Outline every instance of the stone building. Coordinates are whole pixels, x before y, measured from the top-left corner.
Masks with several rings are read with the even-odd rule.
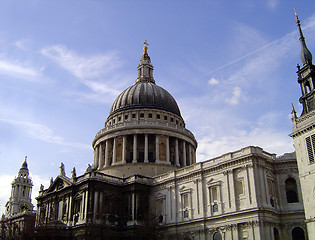
[[[5,206],[5,214],[0,221],[0,239],[32,239],[34,231],[35,219],[35,213],[33,210],[33,205],[31,202],[31,193],[33,184],[29,174],[28,166],[26,161],[27,157],[25,159],[19,171],[17,176],[12,183],[11,195],[9,200]]]
[[[306,45],[297,14],[295,15],[300,37],[301,49],[301,61],[303,65],[301,68],[298,64],[298,83],[300,84],[302,95],[299,100],[303,107],[302,115],[298,118],[293,105],[292,106],[292,116],[293,130],[290,136],[294,139],[294,145],[295,147],[298,165],[300,181],[302,189],[306,223],[310,240],[315,234],[315,211],[314,207],[315,195],[315,166],[314,162],[315,146],[315,91],[314,87],[315,85],[315,67],[312,63],[312,55]]]
[[[123,91],[114,102],[104,126],[96,135],[92,143],[94,151],[94,160],[83,175],[77,176],[74,167],[71,178],[66,176],[63,163],[60,168],[60,173],[47,189],[41,188],[37,201],[38,211],[36,223],[36,239],[186,239],[303,239],[307,239],[302,197],[295,153],[287,154],[280,157],[266,152],[258,147],[249,146],[235,152],[225,154],[216,158],[197,163],[195,157],[197,143],[192,133],[185,128],[185,123],[175,100],[167,91],[155,84],[153,76],[153,67],[147,51],[147,43],[145,42],[144,51],[138,67],[138,77],[135,84]]]

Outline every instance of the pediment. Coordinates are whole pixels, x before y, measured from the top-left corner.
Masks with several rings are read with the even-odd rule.
[[[58,191],[62,189],[72,185],[71,180],[64,176],[57,176],[57,177],[49,187],[47,192],[51,192]]]

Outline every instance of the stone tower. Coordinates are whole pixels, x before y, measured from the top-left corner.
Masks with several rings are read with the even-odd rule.
[[[311,236],[315,236],[315,210],[314,206],[315,196],[315,159],[314,161],[315,153],[315,88],[314,90],[315,82],[315,67],[312,63],[312,55],[306,45],[297,13],[295,12],[300,39],[301,49],[301,60],[303,65],[301,68],[298,64],[298,69],[297,73],[298,77],[298,83],[300,84],[302,95],[299,100],[303,107],[302,115],[298,118],[293,105],[292,106],[292,115],[293,131],[290,135],[293,139],[296,152],[297,161],[298,163],[299,175],[301,186],[305,211],[305,216],[309,239],[312,239]]]
[[[31,178],[29,176],[29,172],[27,164],[27,157],[25,157],[25,159],[19,171],[17,176],[12,183],[11,195],[9,200],[6,204],[6,211],[5,215],[8,217],[12,217],[14,215],[18,213],[22,213],[26,211],[33,211],[33,206],[31,202],[31,196],[32,186],[33,186]]]

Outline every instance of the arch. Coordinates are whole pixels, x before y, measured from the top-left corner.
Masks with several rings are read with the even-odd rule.
[[[275,227],[273,228],[274,240],[280,240],[280,237],[278,229]]]
[[[222,236],[220,232],[215,232],[213,235],[213,240],[222,240]]]
[[[285,181],[285,189],[286,193],[287,203],[290,203],[299,202],[297,192],[297,187],[296,180],[294,178],[290,177]]]
[[[292,240],[305,240],[304,230],[300,227],[295,227],[294,229],[293,227],[292,234]]]

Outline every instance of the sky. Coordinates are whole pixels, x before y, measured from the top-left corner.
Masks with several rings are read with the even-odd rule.
[[[142,41],[148,40],[148,51],[153,65],[156,84],[169,91],[176,100],[186,123],[186,128],[193,132],[198,143],[197,161],[202,161],[249,146],[261,146],[265,151],[279,155],[294,151],[292,139],[288,136],[291,132],[291,102],[300,115],[302,108],[298,101],[301,94],[296,75],[297,63],[301,64],[299,39],[293,8],[297,8],[308,48],[315,53],[315,1],[304,3],[291,0],[252,0],[232,1],[214,0],[210,1],[166,0],[154,1],[58,0],[52,1],[30,0],[0,1],[0,214],[4,213],[4,207],[10,196],[11,184],[26,156],[31,176],[34,184],[32,198],[35,206],[40,184],[48,187],[50,178],[58,175],[61,161],[65,164],[66,175],[71,176],[71,169],[76,166],[77,174],[83,174],[88,165],[93,163],[92,141],[99,130],[103,128],[113,102],[120,92],[134,83],[137,76],[137,66],[143,51]]]

